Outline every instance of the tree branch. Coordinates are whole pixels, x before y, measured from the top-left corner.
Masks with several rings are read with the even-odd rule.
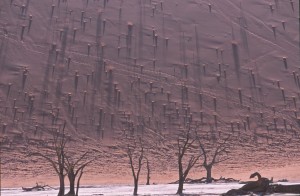
[[[231,158],[225,158],[221,160],[219,160],[214,162],[214,164],[216,164],[229,160]]]
[[[89,164],[95,160],[95,158],[92,159],[86,162],[79,167],[75,173],[75,175],[76,177],[78,173],[81,169],[82,170]],[[74,164],[74,166],[75,166],[75,165]]]
[[[227,142],[230,137],[228,137],[228,138],[224,140],[224,142],[219,145],[216,150],[213,157],[211,164],[215,164],[217,163],[216,158],[216,157],[224,152],[226,152],[227,146],[226,147]]]
[[[30,153],[29,156],[37,156],[41,157],[45,159],[50,163],[51,163],[52,166],[55,170],[58,175],[59,173],[59,171],[56,165],[60,164],[59,163],[54,161],[49,157],[46,156],[41,153],[37,152],[33,153]]]
[[[197,137],[197,138],[200,148],[202,152],[203,157],[204,155],[203,165],[207,165],[207,153],[205,149],[198,136]]]
[[[137,179],[139,176],[142,164],[143,155],[144,151],[144,149],[142,146],[141,150],[141,154],[139,158],[139,163],[137,175]]]
[[[84,157],[88,155],[90,152],[88,151],[84,153],[74,164],[75,167],[82,159],[84,159]]]
[[[185,179],[186,178],[191,168],[195,165],[198,160],[199,160],[200,156],[194,157],[196,156],[192,156],[189,161],[187,168],[184,173],[183,175]]]
[[[132,157],[132,153],[130,148],[128,144],[127,153],[127,154],[129,158],[131,168],[133,177],[135,178],[133,179],[136,179],[135,170],[134,169]]]

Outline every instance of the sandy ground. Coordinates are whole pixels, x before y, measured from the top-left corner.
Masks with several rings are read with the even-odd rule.
[[[50,140],[54,132],[64,130],[72,139],[66,149],[73,158],[93,148],[97,159],[87,167],[82,180],[83,184],[132,183],[131,174],[126,153],[127,144],[139,137],[143,139],[152,174],[151,181],[157,183],[175,181],[177,177],[176,140],[178,133],[190,126],[207,144],[207,148],[213,152],[218,140],[230,137],[229,160],[218,165],[213,171],[214,177],[233,177],[246,180],[252,171],[260,171],[264,176],[282,179],[299,180],[299,117],[300,84],[299,19],[299,1],[277,0],[250,0],[246,1],[232,0],[129,0],[72,0],[1,0],[0,5],[0,128],[1,150],[1,186],[6,187],[29,186],[38,181],[53,185],[58,184],[53,169],[42,158],[25,156],[28,150],[36,147],[44,153],[42,144]],[[205,174],[198,164],[191,172],[191,177],[200,178]],[[146,171],[143,166],[142,177],[144,183]]]
[[[185,185],[185,193],[188,194],[206,196],[218,195],[227,191],[233,188],[238,188],[243,185],[235,183],[231,183],[229,184],[200,184],[202,185],[196,184],[189,184]],[[101,194],[109,196],[110,195],[118,195],[127,196],[132,195],[132,186],[122,185],[113,186],[109,185],[91,186],[80,187],[79,194],[85,196],[97,195]],[[177,184],[166,184],[162,185],[139,185],[139,195],[167,195],[171,196],[176,194]],[[57,195],[56,190],[51,190],[31,192],[24,192],[19,189],[6,189],[1,192],[3,196],[21,196],[19,195],[26,196],[53,196]]]

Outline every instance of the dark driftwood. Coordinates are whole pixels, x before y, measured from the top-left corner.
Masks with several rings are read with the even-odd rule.
[[[227,178],[221,177],[219,179],[211,178],[211,180],[212,182],[225,183],[239,182],[239,180],[231,178]],[[205,177],[198,179],[187,179],[186,183],[207,183],[207,178]]]
[[[227,178],[221,177],[218,179],[211,178],[212,182],[225,183],[239,182],[239,180],[231,178]],[[203,183],[207,183],[207,178],[205,177],[203,177],[199,179],[194,179],[186,178],[185,183],[188,184],[194,184]],[[169,184],[178,184],[178,180],[176,181]]]
[[[256,177],[259,179],[256,181],[252,181],[248,182],[240,188],[238,189],[232,189],[227,192],[228,193],[223,194],[223,196],[229,196],[242,195],[246,195],[250,193],[266,193],[268,189],[270,184],[270,180],[266,178],[261,177],[261,175],[257,172],[256,172],[252,174],[251,173],[250,178],[254,178]]]
[[[281,193],[300,194],[300,184],[294,185],[289,185],[271,184],[273,181],[273,179],[270,180],[266,178],[262,178],[260,174],[256,172],[249,177],[251,178],[256,177],[257,175],[258,179],[257,181],[252,181],[246,182],[246,184],[240,188],[238,189],[232,189],[227,192],[227,193],[221,195],[226,196],[247,195],[248,195],[252,193],[259,194],[263,194]]]
[[[224,194],[221,195],[225,196],[229,196],[244,195],[248,195],[252,193],[261,194],[271,194],[275,193],[290,194],[300,194],[300,184],[294,185],[280,185],[272,184],[274,185],[269,185],[267,190],[263,192],[251,191],[245,191],[241,189],[233,189]]]
[[[24,187],[22,187],[22,190],[25,191],[42,191],[46,189],[44,188],[48,186],[47,185],[43,185],[43,186],[37,184],[36,186],[28,188]]]
[[[56,189],[48,185],[40,185],[37,183],[36,182],[36,186],[32,187],[22,187],[22,190],[25,191],[43,191],[46,189],[44,188],[51,189]]]
[[[294,193],[299,194],[300,192],[300,184],[296,184],[298,185],[270,185],[268,191],[268,193],[288,193],[292,194]]]

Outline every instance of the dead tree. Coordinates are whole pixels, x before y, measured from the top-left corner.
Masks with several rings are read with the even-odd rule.
[[[84,168],[93,161],[96,160],[92,157],[93,158],[89,158],[91,157],[89,152],[86,152],[81,156],[75,161],[74,161],[66,155],[65,157],[66,159],[65,166],[65,170],[66,170],[70,185],[70,189],[66,196],[78,196],[78,194],[80,182],[81,176],[82,178]],[[75,184],[76,178],[79,173],[79,176],[77,181],[76,194],[75,191]]]
[[[196,140],[191,138],[190,132],[184,133],[184,137],[180,138],[180,136],[177,141],[178,149],[178,161],[179,183],[178,187],[177,194],[182,194],[183,192],[183,185],[189,172],[191,169],[193,167],[200,157],[201,156],[196,156],[192,155],[189,159],[188,163],[185,170],[184,171],[183,164],[183,160],[188,150],[190,150],[195,141]]]
[[[222,142],[218,144],[216,148],[215,149],[210,151],[206,149],[205,149],[204,145],[200,140],[198,136],[197,138],[200,148],[200,152],[203,156],[203,161],[202,166],[205,168],[206,172],[206,183],[211,183],[213,179],[212,176],[212,167],[217,164],[225,161],[229,159],[230,158],[226,157],[228,154],[228,150],[229,146],[228,143],[229,137]],[[211,158],[212,156],[211,161],[208,160],[210,156]],[[225,158],[224,156],[225,154]]]
[[[64,133],[64,132],[60,133],[59,131],[53,134],[53,141],[48,145],[44,145],[43,148],[39,148],[38,150],[31,150],[30,148],[28,155],[31,156],[35,156],[43,158],[45,160],[52,166],[59,178],[59,189],[58,196],[64,196],[65,188],[64,179],[65,175],[66,175],[64,171],[65,167],[65,149],[66,145],[69,140]]]
[[[136,195],[137,195],[138,189],[138,185],[139,177],[141,169],[143,162],[142,164],[144,153],[144,148],[142,144],[141,139],[140,140],[140,149],[139,151],[137,171],[136,170],[136,169],[133,162],[134,156],[134,152],[137,148],[137,146],[129,146],[128,144],[127,150],[127,154],[129,158],[130,168],[131,166],[132,173],[134,180],[134,190],[133,194]]]

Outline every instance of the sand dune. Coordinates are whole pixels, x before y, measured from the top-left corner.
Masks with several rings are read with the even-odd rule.
[[[116,183],[131,183],[131,173],[125,151],[127,138],[142,137],[149,149],[147,153],[152,169],[152,182],[171,182],[177,179],[176,147],[174,139],[187,122],[213,147],[217,139],[231,136],[230,159],[215,167],[212,175],[243,178],[257,169],[269,177],[299,180],[299,119],[300,93],[299,64],[300,60],[299,39],[299,1],[275,0],[253,0],[249,1],[227,0],[161,0],[109,0],[54,0],[2,0],[0,4],[0,126],[1,148],[1,183],[3,187],[28,186],[39,180],[51,184],[57,184],[57,179],[50,165],[40,158],[26,156],[27,147],[49,141],[52,133],[65,127],[66,133],[72,137],[67,151],[80,154],[88,149],[97,150],[97,160],[88,167],[83,178],[83,184]],[[203,169],[198,166],[191,171],[191,177],[199,178],[204,175]],[[142,170],[142,184],[145,178],[146,170]]]

